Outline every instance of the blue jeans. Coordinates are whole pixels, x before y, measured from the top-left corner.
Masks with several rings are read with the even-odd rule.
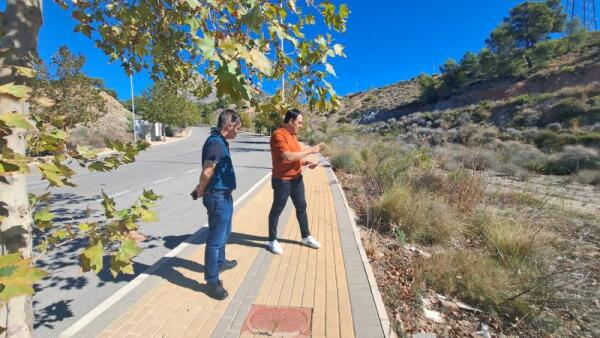
[[[203,205],[207,208],[208,218],[208,235],[205,250],[205,266],[204,273],[205,279],[208,284],[212,284],[219,281],[219,271],[225,260],[225,246],[230,236],[232,225],[233,203],[232,197],[230,192],[218,191],[213,191],[203,196]]]
[[[284,180],[276,178],[272,178],[272,186],[274,193],[273,203],[269,215],[269,241],[273,241],[277,239],[277,230],[279,218],[286,205],[288,198],[291,197],[291,198],[296,210],[296,216],[300,227],[302,239],[310,235],[307,214],[307,204],[305,198],[305,190],[302,175],[299,176],[290,180]]]

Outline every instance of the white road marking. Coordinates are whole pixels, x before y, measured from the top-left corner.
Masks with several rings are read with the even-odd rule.
[[[185,172],[187,174],[195,172],[200,171],[199,167],[198,169],[192,169]]]
[[[168,178],[161,179],[153,182],[153,184],[157,184],[168,181],[174,178],[175,177],[166,177]]]
[[[118,196],[123,195],[130,192],[130,190],[126,190],[124,191],[123,191],[119,193],[111,195],[108,196],[111,198],[113,198]],[[96,202],[99,202],[103,200],[102,198],[98,199],[97,198]]]

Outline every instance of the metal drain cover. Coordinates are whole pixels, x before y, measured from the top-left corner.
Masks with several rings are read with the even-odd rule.
[[[311,333],[312,309],[299,307],[283,307],[259,305],[252,305],[249,313],[241,330],[241,333],[249,333],[273,336],[300,337],[309,337]]]

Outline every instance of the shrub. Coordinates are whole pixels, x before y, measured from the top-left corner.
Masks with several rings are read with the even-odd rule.
[[[433,255],[424,266],[424,273],[426,282],[439,292],[448,295],[454,295],[467,302],[481,308],[485,311],[495,311],[508,313],[512,316],[520,316],[530,311],[527,297],[509,298],[517,294],[525,287],[523,281],[525,276],[516,274],[500,264],[492,258],[483,254],[462,250],[450,252],[440,252]]]
[[[545,151],[560,151],[565,145],[584,145],[592,147],[600,147],[600,132],[570,132],[572,133],[564,132],[559,133],[546,129],[535,132],[532,140],[539,148]]]
[[[566,146],[563,151],[560,152],[549,157],[549,158],[545,165],[544,170],[546,174],[561,175],[568,175],[583,169],[600,169],[600,157],[597,150],[580,146]]]
[[[481,201],[484,191],[483,179],[479,176],[467,170],[456,170],[458,171],[451,172],[448,177],[448,188],[449,200],[461,211],[466,212],[472,210]]]
[[[514,97],[510,103],[513,105],[518,106],[522,106],[527,105],[533,101],[533,97],[531,95],[527,94],[523,94],[516,97]]]
[[[423,102],[428,103],[432,103],[438,101],[440,97],[439,93],[439,89],[441,84],[437,78],[432,77],[425,74],[420,74],[418,78],[418,82],[420,87],[421,93],[420,98]]]
[[[474,217],[473,222],[476,234],[481,238],[490,254],[503,264],[509,267],[517,268],[528,262],[539,253],[539,238],[536,240],[537,233],[524,224],[500,217],[490,210],[477,212]]]
[[[445,192],[447,184],[446,179],[442,174],[437,173],[432,170],[428,170],[419,174],[412,175],[410,179],[410,184],[413,189],[420,191],[426,191],[434,193],[439,192]]]
[[[544,117],[544,123],[560,122],[562,123],[581,116],[586,114],[587,110],[585,103],[582,99],[578,99],[570,97],[563,99],[554,105],[550,110]]]
[[[175,134],[175,130],[173,126],[167,125],[165,128],[165,136],[169,137],[173,137]]]
[[[529,144],[525,144],[515,141],[507,141],[499,144],[496,148],[496,152],[499,158],[494,165],[494,170],[511,175],[524,177],[528,171],[540,172],[544,166],[546,161],[546,155],[534,146]]]
[[[352,173],[358,169],[358,165],[355,158],[353,152],[344,151],[334,155],[331,159],[331,163],[333,168],[347,172]]]
[[[404,186],[394,186],[383,194],[373,205],[373,218],[377,226],[384,230],[393,231],[402,230],[408,238],[421,244],[428,245],[446,242],[460,231],[460,224],[457,220],[451,207],[440,196],[429,193],[415,192]]]
[[[460,147],[447,148],[446,152],[448,153],[446,159],[445,168],[452,170],[462,169],[465,168],[475,170],[486,170],[492,168],[494,163],[496,160],[494,153],[480,147]]]
[[[577,172],[571,179],[579,183],[583,184],[587,184],[596,186],[600,186],[600,170],[591,170],[585,169]]]
[[[534,69],[538,69],[546,67],[550,60],[555,56],[558,44],[556,40],[549,40],[545,41],[539,42],[532,48],[526,51],[526,55],[529,59]]]

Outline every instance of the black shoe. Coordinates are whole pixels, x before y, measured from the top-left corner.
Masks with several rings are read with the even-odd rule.
[[[220,269],[221,273],[223,271],[229,270],[237,266],[237,260],[233,259],[235,260],[225,260]]]
[[[209,284],[208,285],[208,292],[210,296],[216,299],[221,300],[222,300],[228,297],[228,293],[223,286],[222,282],[220,279],[217,283]]]

